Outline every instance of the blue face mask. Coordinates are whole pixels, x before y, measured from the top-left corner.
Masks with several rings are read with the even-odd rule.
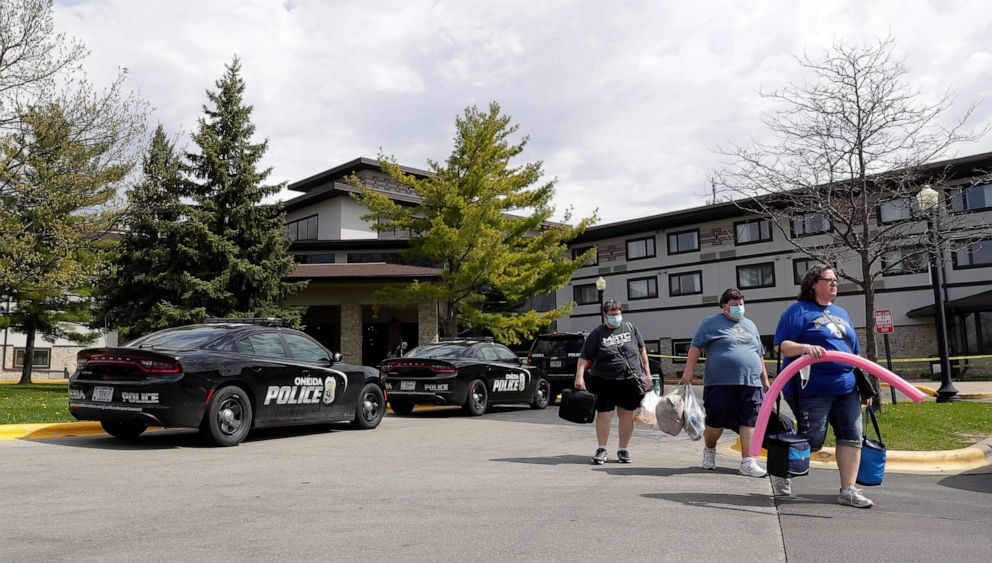
[[[617,327],[621,325],[622,319],[622,313],[617,315],[607,315],[606,320],[607,324],[612,327]]]
[[[744,305],[740,305],[736,306],[729,306],[729,315],[733,318],[738,320],[744,316],[745,310]]]

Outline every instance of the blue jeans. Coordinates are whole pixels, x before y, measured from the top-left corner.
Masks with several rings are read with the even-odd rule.
[[[801,396],[799,400],[799,409],[796,408],[795,397],[788,393],[785,398],[790,407],[799,420],[799,426],[809,442],[812,451],[819,451],[822,447],[826,434],[828,423],[832,427],[837,444],[861,449],[862,435],[861,403],[859,395],[855,392],[842,395],[827,395]]]

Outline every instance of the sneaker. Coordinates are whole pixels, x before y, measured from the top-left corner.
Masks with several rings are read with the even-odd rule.
[[[754,458],[749,457],[742,460],[739,469],[739,474],[752,477],[763,477],[767,474],[766,470],[759,466]]]
[[[618,461],[623,464],[627,464],[631,463],[631,456],[627,450],[618,450],[617,455]]]
[[[860,508],[871,508],[874,503],[863,495],[861,490],[852,485],[847,488],[848,489],[841,490],[837,500],[838,504]]]
[[[591,460],[592,464],[601,465],[606,463],[607,457],[607,450],[604,448],[598,448],[595,454]]]
[[[708,448],[704,447],[703,451],[703,455],[702,468],[706,470],[714,470],[716,466],[715,460],[716,452],[715,448]]]
[[[772,476],[771,480],[774,494],[782,496],[792,496],[791,479]]]

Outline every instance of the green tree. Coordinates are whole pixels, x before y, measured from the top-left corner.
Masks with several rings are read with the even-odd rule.
[[[102,142],[93,142],[79,132],[80,125],[55,104],[28,113],[23,118],[26,127],[3,138],[0,147],[4,159],[16,159],[19,165],[3,170],[1,181],[11,189],[1,197],[3,217],[19,227],[4,237],[17,265],[18,284],[6,288],[14,307],[3,323],[26,334],[25,357],[20,383],[30,384],[36,333],[51,341],[61,337],[81,342],[91,341],[95,335],[80,328],[90,319],[88,296],[94,275],[101,267],[106,246],[101,240],[116,218],[115,212],[105,206],[113,199],[118,183],[128,175],[130,167],[126,162],[107,162],[104,158],[112,146]]]
[[[405,174],[394,160],[380,155],[382,166],[393,179],[414,189],[422,201],[414,207],[401,206],[352,177],[351,182],[362,191],[355,199],[371,211],[362,220],[372,221],[377,231],[407,230],[412,238],[405,255],[443,266],[441,281],[416,281],[402,288],[384,288],[375,295],[387,303],[405,304],[436,300],[441,303],[445,335],[457,335],[463,331],[487,330],[503,342],[514,344],[572,310],[574,302],[545,312],[519,310],[528,298],[553,292],[566,284],[577,267],[591,256],[569,257],[567,243],[595,221],[595,217],[583,218],[575,227],[568,225],[572,212],[567,210],[562,223],[550,223],[555,181],[536,185],[542,177],[542,162],[513,166],[510,161],[522,152],[528,140],[510,141],[518,129],[494,102],[486,112],[471,106],[456,120],[455,149],[444,164],[428,161],[432,175],[423,180]]]
[[[182,224],[180,236],[184,263],[192,264],[184,276],[182,302],[167,313],[180,317],[225,316],[279,316],[293,325],[300,325],[301,309],[284,306],[286,298],[304,287],[304,282],[288,283],[281,280],[295,269],[294,262],[287,252],[289,244],[284,225],[285,217],[281,204],[262,204],[263,199],[279,192],[285,184],[265,185],[272,168],[261,170],[257,167],[267,149],[268,140],[252,143],[255,127],[251,120],[252,107],[244,103],[245,84],[240,75],[240,62],[236,56],[216,84],[217,91],[207,91],[209,105],[205,105],[193,139],[200,152],[185,154],[188,162],[184,169],[190,178],[190,194],[193,204],[187,208],[187,218]]]
[[[128,212],[124,220],[123,234],[114,254],[111,267],[96,289],[96,320],[103,326],[116,327],[126,339],[156,330],[187,323],[194,312],[205,317],[205,311],[188,311],[183,302],[184,272],[194,265],[189,261],[197,255],[187,246],[181,244],[185,206],[181,200],[185,187],[181,169],[181,159],[160,124],[154,132],[149,149],[143,160],[143,175],[141,180],[128,194]]]

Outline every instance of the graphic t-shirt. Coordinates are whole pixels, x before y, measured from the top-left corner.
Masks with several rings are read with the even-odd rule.
[[[643,339],[634,325],[629,322],[622,322],[618,328],[611,329],[602,323],[588,335],[581,354],[581,359],[593,362],[591,375],[602,378],[611,379],[624,379],[628,377],[626,365],[628,365],[638,374],[644,372],[640,357],[640,349],[644,348],[645,344]]]
[[[731,320],[722,313],[706,318],[698,328],[690,344],[706,352],[704,385],[742,385],[761,388],[762,361],[763,349],[757,328],[751,320],[745,317],[736,322]]]
[[[776,346],[786,339],[797,343],[821,346],[828,350],[860,354],[861,350],[851,321],[846,310],[836,305],[822,306],[814,302],[798,301],[782,312],[777,328],[774,341]],[[835,362],[820,362],[811,367],[809,383],[801,391],[801,395],[839,395],[853,392],[855,388],[855,379],[852,366]],[[798,384],[800,379],[797,374],[786,385],[783,391],[787,397],[794,393],[794,386]],[[795,358],[784,358],[783,367],[795,360]]]

